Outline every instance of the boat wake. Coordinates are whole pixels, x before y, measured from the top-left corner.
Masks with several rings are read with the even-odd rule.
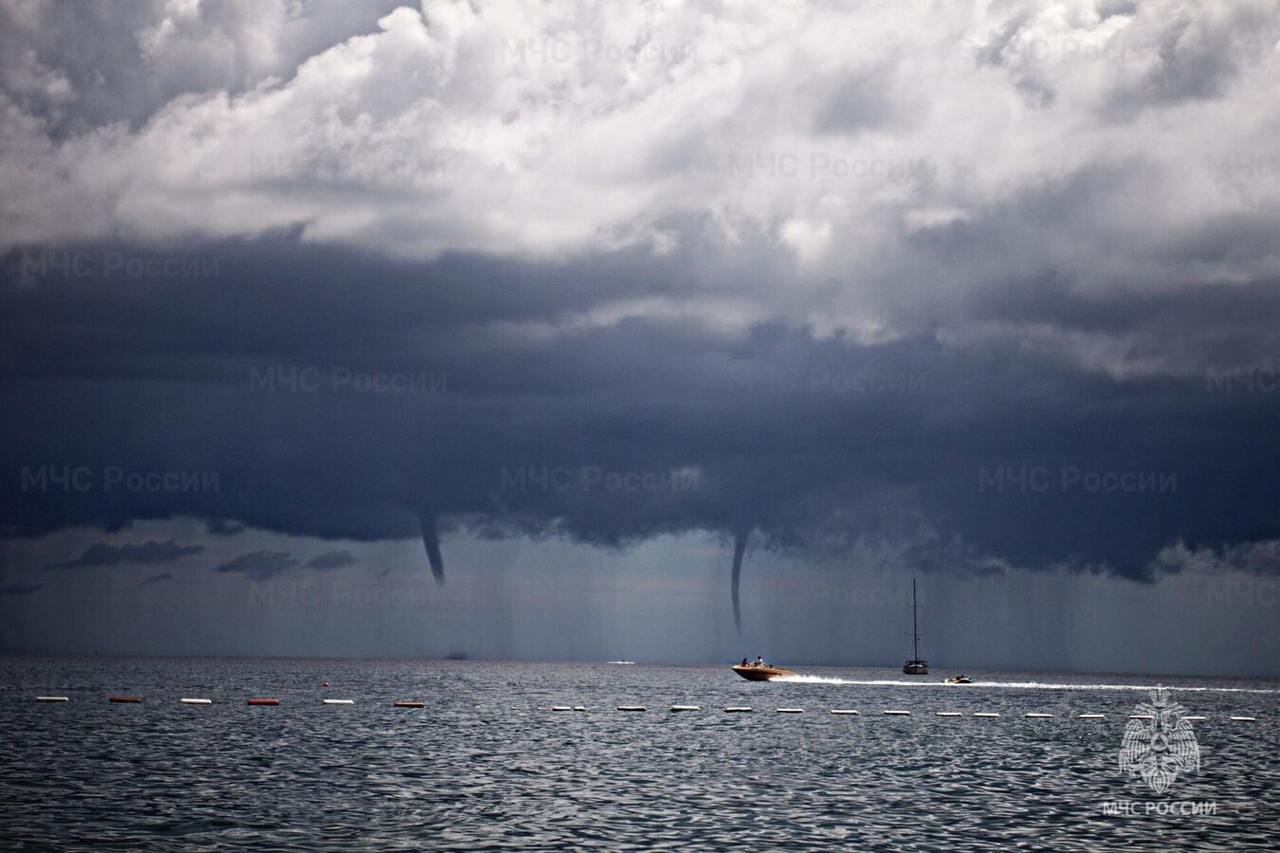
[[[1181,686],[1146,684],[1142,685],[1091,683],[1062,683],[1027,681],[1011,682],[989,681],[977,681],[962,685],[946,684],[941,681],[932,681],[884,679],[849,679],[820,675],[799,674],[771,679],[776,683],[803,683],[837,685],[931,687],[956,689],[979,688],[1033,689],[1046,690],[1081,690],[1148,691],[1160,685],[1172,691],[1270,694],[1280,693],[1275,689],[1198,686]]]

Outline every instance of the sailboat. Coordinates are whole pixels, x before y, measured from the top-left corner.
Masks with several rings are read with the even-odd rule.
[[[918,643],[920,636],[918,628],[918,609],[916,591],[916,582],[913,577],[912,591],[913,595],[913,657],[904,663],[903,674],[918,675],[928,674],[928,663],[919,657]]]

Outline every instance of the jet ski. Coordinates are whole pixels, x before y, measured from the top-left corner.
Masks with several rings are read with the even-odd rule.
[[[972,679],[966,675],[956,675],[946,678],[944,681],[945,684],[968,684],[972,683]]]

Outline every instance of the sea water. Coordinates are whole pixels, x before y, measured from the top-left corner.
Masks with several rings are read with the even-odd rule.
[[[911,678],[888,669],[803,668],[792,682],[747,683],[722,666],[278,659],[0,658],[0,845],[173,850],[230,846],[260,849],[547,847],[961,848],[983,844],[1082,849],[1200,846],[1273,849],[1280,845],[1279,685],[1275,681],[975,672],[973,685],[942,685],[945,673]],[[1167,685],[1180,714],[1207,717],[1191,723],[1200,760],[1159,794],[1140,776],[1120,771],[1119,756],[1125,730],[1155,684]],[[278,698],[278,707],[249,707],[251,697]],[[111,704],[110,695],[142,696],[140,704]],[[392,708],[395,700],[423,700],[421,710]],[[36,695],[67,696],[67,703],[37,704]],[[183,697],[212,699],[209,705],[181,705]],[[751,706],[752,713],[725,714],[727,706]],[[701,711],[670,712],[675,704],[701,706]],[[618,705],[642,705],[646,711],[617,712]],[[1078,720],[1081,713],[1104,713],[1104,720]],[[352,705],[324,704],[323,699],[352,699]],[[832,715],[830,709],[859,710],[859,715]]]

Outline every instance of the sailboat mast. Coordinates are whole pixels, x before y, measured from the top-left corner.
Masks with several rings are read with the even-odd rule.
[[[913,660],[919,660],[918,645],[919,638],[917,612],[916,585],[916,581],[913,577]]]

